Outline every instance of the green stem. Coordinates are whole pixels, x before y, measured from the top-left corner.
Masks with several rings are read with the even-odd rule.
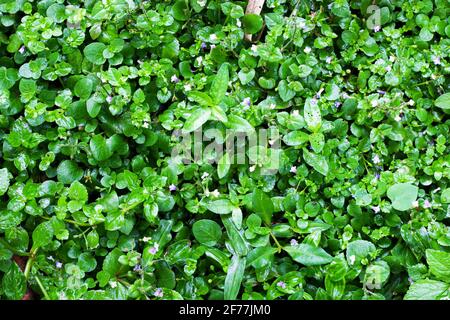
[[[35,276],[35,279],[39,286],[46,300],[51,300],[46,290],[42,284],[38,276]]]
[[[28,280],[31,270],[33,264],[37,253],[39,248],[34,248],[32,249],[31,249],[29,258],[26,265],[24,272],[25,279]]]
[[[279,254],[280,253],[282,249],[282,247],[278,241],[275,236],[272,232],[271,230],[270,233],[270,234],[272,238],[277,246],[277,250]]]

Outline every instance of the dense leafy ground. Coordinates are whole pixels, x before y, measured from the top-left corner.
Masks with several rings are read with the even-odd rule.
[[[261,16],[244,14],[247,1],[192,0],[158,1],[1,0],[0,13],[0,299],[122,299],[450,299],[450,115],[450,2],[446,0],[319,1],[299,0],[266,0]],[[271,128],[279,131],[279,169],[271,175],[261,172],[273,162],[258,158],[256,164],[230,164],[226,153],[217,164],[201,159],[184,164],[171,153],[180,142],[173,130],[189,133],[201,127],[217,129],[220,137],[232,129],[246,131]]]

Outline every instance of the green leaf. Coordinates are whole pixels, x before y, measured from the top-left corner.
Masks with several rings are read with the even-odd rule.
[[[16,263],[11,263],[7,272],[3,275],[2,282],[2,291],[9,299],[14,300],[21,300],[25,294],[27,289],[25,276],[24,275]]]
[[[426,259],[428,264],[430,268],[431,273],[437,277],[437,278],[446,282],[450,282],[450,253],[442,251],[431,249],[426,249]]]
[[[307,244],[302,243],[298,245],[292,246],[287,246],[283,249],[292,257],[294,261],[298,262],[306,266],[311,266],[327,264],[332,261],[333,257],[327,253],[324,249]]]
[[[346,253],[347,261],[350,265],[356,265],[360,264],[361,260],[365,258],[376,251],[376,248],[374,244],[368,241],[362,240],[356,240],[354,241],[349,243],[347,247]]]
[[[224,153],[223,155],[218,162],[217,172],[218,174],[219,179],[221,179],[226,176],[231,166],[231,160],[228,153]]]
[[[220,226],[215,222],[211,220],[206,219],[202,219],[195,222],[192,227],[192,231],[194,236],[198,242],[206,246],[211,247],[215,246],[222,236],[222,232]]]
[[[408,290],[404,298],[406,300],[433,300],[448,299],[450,292],[449,293],[450,284],[448,284],[440,281],[425,279],[423,280],[419,280],[413,283]]]
[[[206,205],[207,209],[217,214],[227,214],[232,212],[232,210],[236,207],[227,199],[221,199],[217,200],[209,201]]]
[[[96,65],[102,65],[106,60],[103,55],[103,51],[106,49],[106,45],[102,43],[96,42],[95,42],[86,46],[83,51],[84,55],[85,58],[90,62]]]
[[[93,89],[93,84],[92,80],[87,77],[83,77],[82,79],[78,80],[76,84],[75,83],[74,91],[75,95],[79,97],[81,99],[85,100],[89,98]]]
[[[200,108],[195,109],[186,121],[183,128],[183,132],[188,133],[196,130],[202,126],[202,125],[208,121],[211,114],[211,110],[210,109]]]
[[[307,98],[305,102],[304,109],[304,118],[309,130],[313,132],[318,132],[321,127],[322,123],[321,113],[318,104],[317,100],[309,98]]]
[[[441,202],[444,203],[450,203],[450,188],[446,188],[448,189],[444,189],[441,194]],[[1,195],[1,191],[0,193]]]
[[[44,222],[40,224],[34,229],[34,230],[32,234],[33,246],[33,248],[37,248],[42,247],[47,245],[51,242],[53,238],[54,232],[52,225],[50,222]]]
[[[391,200],[393,208],[399,211],[405,211],[413,208],[413,202],[416,201],[418,193],[418,187],[408,183],[399,183],[390,187],[387,191],[387,197]]]
[[[280,96],[281,99],[286,102],[290,100],[295,97],[296,93],[296,92],[289,88],[289,86],[286,80],[281,80],[278,85],[278,92]]]
[[[0,170],[0,196],[5,194],[7,191],[9,187],[10,183],[9,173],[7,168],[3,168],[1,169]]]
[[[210,95],[211,95],[215,104],[219,104],[223,99],[224,98],[227,91],[229,79],[229,74],[228,65],[227,63],[223,63],[220,67],[211,85],[210,91]]]
[[[189,98],[203,106],[210,106],[214,105],[214,103],[211,97],[207,94],[203,92],[195,91],[191,91],[193,92],[189,92],[188,96]]]
[[[231,245],[236,254],[237,254],[241,256],[246,256],[248,252],[248,245],[243,235],[237,228],[233,221],[231,215],[221,215],[221,219],[223,224],[224,225],[227,232],[228,237],[231,243]]]
[[[450,93],[445,93],[436,99],[434,103],[435,105],[436,106],[443,109],[450,109]]]
[[[59,165],[57,169],[57,175],[58,181],[59,181],[65,184],[70,184],[74,181],[80,180],[82,178],[83,174],[83,170],[79,168],[79,167],[75,161],[69,160],[63,160]]]
[[[109,148],[106,139],[102,138],[104,137],[100,135],[96,135],[91,138],[89,145],[90,146],[90,150],[95,160],[99,161],[103,161],[111,157],[112,153]]]
[[[242,280],[244,275],[246,263],[246,258],[235,255],[232,258],[231,263],[228,267],[227,276],[226,274],[224,289],[224,300],[235,300],[237,297],[240,290]]]
[[[325,157],[320,155],[315,154],[310,152],[305,148],[302,149],[303,153],[303,158],[307,164],[311,166],[318,172],[325,176],[327,176],[329,168],[328,163]]]
[[[213,105],[209,108],[211,108],[211,114],[214,118],[223,123],[224,123],[228,122],[228,118],[224,110],[218,105]]]
[[[261,30],[263,25],[263,20],[261,16],[256,14],[245,14],[242,20],[243,25],[245,33],[250,34],[254,34]]]
[[[253,209],[261,218],[267,225],[270,225],[272,220],[272,216],[274,211],[274,206],[272,201],[270,197],[268,196],[262,191],[258,189],[255,189],[252,196],[252,205]]]
[[[115,210],[107,214],[105,221],[105,229],[109,231],[113,231],[121,229],[125,224],[126,223],[124,214],[123,214],[121,210]]]
[[[172,6],[172,10],[173,16],[176,20],[181,21],[185,21],[188,19],[189,15],[189,8],[186,0],[179,0],[175,2],[176,3]]]
[[[302,145],[309,141],[309,135],[301,131],[292,131],[287,134],[283,136],[283,140],[286,145],[291,146],[297,146]]]

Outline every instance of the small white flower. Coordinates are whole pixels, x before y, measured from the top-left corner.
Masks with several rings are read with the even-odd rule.
[[[292,166],[290,169],[290,172],[293,173],[297,173],[297,167],[296,166]]]
[[[110,281],[109,283],[111,287],[112,288],[116,288],[117,286],[117,282],[115,281]]]
[[[292,116],[299,116],[299,110],[295,110],[292,112]]]
[[[311,48],[308,46],[306,46],[303,51],[308,54],[311,52]]]
[[[210,47],[211,50],[215,48],[217,46],[213,44],[211,44]]]
[[[220,196],[220,192],[216,189],[210,193],[210,195],[216,198]]]
[[[250,167],[249,170],[250,172],[254,172],[256,168],[256,165],[254,165]]]
[[[349,258],[349,261],[352,266],[354,264],[356,259],[355,255],[351,255]]]
[[[417,200],[413,201],[412,204],[413,208],[418,208],[419,206],[419,204]]]
[[[239,27],[239,29],[242,25],[241,21],[238,19],[236,23],[237,27]]]
[[[396,117],[394,119],[395,121],[400,122],[402,118],[401,119],[400,115],[396,115]]]
[[[389,61],[392,62],[394,62],[396,59],[396,57],[392,55],[389,57]]]
[[[174,83],[178,83],[179,81],[179,79],[175,74],[171,76],[171,82]]]
[[[185,84],[184,87],[185,92],[186,91],[190,91],[192,88],[190,84]]]
[[[243,99],[242,104],[248,107],[251,105],[251,99],[248,97],[247,97]]]
[[[427,198],[424,202],[424,208],[431,208],[432,206],[432,205],[428,199]]]
[[[385,67],[386,72],[390,72],[392,69],[393,68],[389,65]]]
[[[381,161],[378,155],[376,153],[373,157],[373,159],[372,159],[374,164],[379,164]]]
[[[375,32],[379,32],[381,28],[382,27],[377,25],[376,26],[375,25],[373,29],[374,31]]]
[[[209,37],[210,41],[216,41],[217,39],[217,38],[216,34],[211,34]]]
[[[200,56],[196,58],[197,63],[200,65],[202,64],[203,58]]]
[[[142,127],[147,128],[149,128],[149,123],[145,121],[142,125]]]
[[[410,99],[408,102],[408,105],[413,106],[415,104],[414,100]]]
[[[371,106],[374,107],[378,106],[379,103],[378,100],[372,100],[371,102]]]
[[[21,46],[21,49],[20,47],[19,51],[22,55],[25,51],[25,46]]]
[[[290,241],[290,245],[293,246],[299,245],[298,244],[298,243],[296,239],[291,239]]]
[[[257,52],[258,46],[256,45],[252,45],[251,47],[251,51],[256,53]]]
[[[170,184],[172,185],[169,185],[169,191],[173,191],[177,190],[177,188],[174,184]]]
[[[372,206],[372,211],[373,209],[374,213],[379,213],[380,211],[380,206]]]
[[[325,61],[326,61],[327,64],[330,64],[332,60],[332,57],[328,56]]]
[[[276,108],[276,104],[274,103],[272,103],[269,105],[269,109],[275,109]]]
[[[57,261],[56,260],[55,266],[57,269],[61,269],[63,265],[61,262]]]
[[[106,98],[106,101],[109,103],[111,103],[113,98],[112,97],[108,95]]]
[[[282,281],[279,281],[277,284],[277,286],[283,289],[287,288],[286,287],[286,283]]]
[[[272,146],[275,142],[276,140],[271,139],[268,141],[270,143],[268,144]]]
[[[201,177],[202,181],[203,180],[209,176],[209,173],[205,172],[204,172]]]
[[[142,239],[143,242],[147,242],[151,240],[151,237],[147,237],[145,235]]]

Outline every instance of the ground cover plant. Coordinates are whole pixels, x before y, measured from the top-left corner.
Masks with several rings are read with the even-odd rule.
[[[135,0],[42,0],[0,0],[0,299],[9,299],[417,299],[450,299],[450,80],[450,2],[446,0],[338,0],[334,1],[266,0],[261,12],[246,11],[247,1],[192,0],[139,1]],[[213,140],[222,145],[231,132],[260,132],[266,130],[277,134],[268,144],[244,149],[245,163],[235,162],[233,153],[204,152],[204,156],[184,161],[174,152],[192,145],[188,137],[200,132],[210,140],[196,145],[202,150]]]

